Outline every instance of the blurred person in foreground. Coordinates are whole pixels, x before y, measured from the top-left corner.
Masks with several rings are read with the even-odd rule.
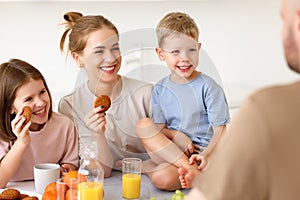
[[[245,199],[254,200],[268,199],[277,200],[288,199],[290,200],[299,199],[300,195],[299,184],[300,186],[300,147],[299,143],[300,137],[300,81],[285,85],[280,85],[260,90],[249,97],[244,103],[237,114],[233,118],[232,122],[224,136],[215,150],[205,170],[197,175],[182,168],[179,169],[180,179],[181,183],[186,186],[192,183],[192,189],[187,198],[188,200],[195,199],[208,199],[237,200]],[[282,31],[282,40],[286,59],[289,67],[295,72],[300,73],[300,0],[282,0],[281,9],[281,17],[283,22]]]

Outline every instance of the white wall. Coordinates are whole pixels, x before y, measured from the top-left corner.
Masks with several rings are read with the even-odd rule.
[[[56,104],[62,94],[72,89],[79,70],[69,57],[67,63],[65,59],[66,55],[59,52],[59,40],[64,28],[59,24],[63,22],[63,14],[67,11],[78,11],[84,14],[102,14],[113,22],[118,28],[121,34],[138,29],[155,27],[160,18],[170,11],[181,11],[189,13],[197,22],[201,31],[200,39],[203,47],[215,63],[225,86],[231,86],[254,89],[277,83],[285,83],[298,77],[286,67],[282,50],[280,34],[279,0],[205,0],[192,1],[133,1],[129,2],[123,1],[118,2],[114,1],[90,2],[66,2],[54,1],[32,2],[0,2],[0,63],[4,62],[13,57],[24,59],[38,68],[45,75]]]

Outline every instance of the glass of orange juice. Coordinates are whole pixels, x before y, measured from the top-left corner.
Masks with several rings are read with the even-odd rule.
[[[132,200],[139,199],[140,195],[141,177],[141,159],[137,158],[124,158],[122,161],[122,195],[123,199],[128,200]]]

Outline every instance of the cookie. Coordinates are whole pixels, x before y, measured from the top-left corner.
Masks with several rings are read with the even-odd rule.
[[[27,197],[20,199],[22,200],[40,200],[35,196],[29,196]]]
[[[101,95],[97,97],[94,102],[94,106],[95,108],[101,106],[103,106],[103,110],[99,113],[103,113],[105,112],[109,109],[111,105],[111,101],[109,97],[106,95]]]
[[[26,124],[30,121],[32,113],[32,109],[28,106],[25,106],[23,109],[22,115],[26,118],[25,122],[23,123]]]
[[[19,191],[15,189],[7,189],[3,191],[0,195],[0,199],[12,200],[19,199],[21,195]]]
[[[24,199],[25,198],[30,196],[26,194],[21,194],[20,197],[20,199]]]

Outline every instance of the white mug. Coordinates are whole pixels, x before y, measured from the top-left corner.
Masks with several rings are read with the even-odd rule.
[[[56,182],[57,179],[60,178],[60,166],[59,164],[47,163],[41,163],[43,164],[38,164],[34,166],[34,179],[36,192],[40,194],[43,194],[45,188],[49,183]]]

